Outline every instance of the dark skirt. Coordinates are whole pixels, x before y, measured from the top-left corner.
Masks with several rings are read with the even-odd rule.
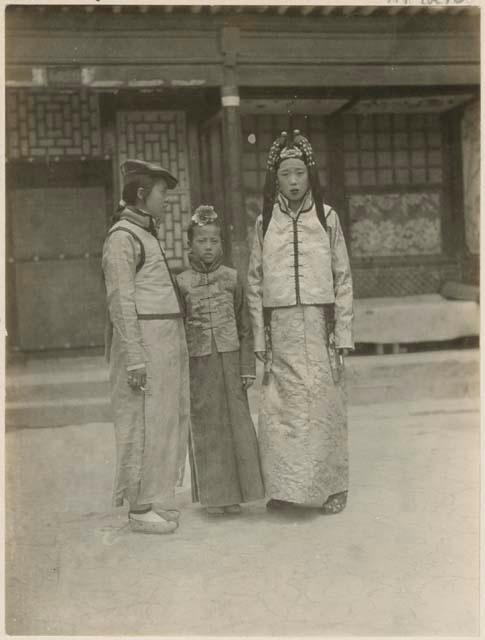
[[[246,392],[242,389],[238,351],[219,353],[213,348],[212,355],[190,358],[191,413],[190,456],[192,476],[192,496],[194,502],[198,501],[205,506],[223,506],[256,500],[265,497],[260,467],[257,439],[249,408]]]

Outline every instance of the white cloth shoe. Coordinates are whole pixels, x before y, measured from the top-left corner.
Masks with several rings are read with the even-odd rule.
[[[168,521],[154,511],[151,510],[145,513],[129,513],[129,522],[131,530],[135,532],[151,534],[164,534],[174,532],[178,527],[178,522]]]

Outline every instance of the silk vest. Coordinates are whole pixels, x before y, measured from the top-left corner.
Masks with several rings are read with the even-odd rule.
[[[128,220],[124,219],[117,222],[110,230],[110,235],[115,234],[128,233],[140,243],[140,259],[135,278],[135,301],[138,318],[163,317],[178,317],[182,315],[173,280],[160,242],[150,232]]]
[[[335,301],[330,240],[329,234],[325,231],[317,217],[315,206],[293,218],[282,211],[276,203],[264,238],[262,256],[263,276],[263,306],[269,308],[291,306],[299,304],[318,305],[329,304]],[[325,204],[325,214],[327,219],[332,209]]]
[[[180,293],[186,310],[185,319],[187,346],[191,357],[203,356],[212,353],[212,337],[218,352],[226,352],[238,350],[240,346],[234,308],[234,294],[237,282],[237,270],[222,265],[212,272],[204,273],[191,269],[182,273],[177,276]]]

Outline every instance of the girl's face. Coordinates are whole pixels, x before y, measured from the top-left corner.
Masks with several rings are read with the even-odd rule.
[[[159,220],[164,216],[164,205],[166,197],[167,185],[163,178],[154,183],[153,187],[149,193],[142,187],[140,187],[138,195],[142,208],[153,217]]]
[[[278,186],[281,193],[292,202],[298,202],[302,200],[309,188],[309,180],[307,168],[303,160],[296,158],[290,158],[282,162],[279,167],[277,173]]]
[[[222,251],[221,230],[217,225],[211,224],[194,227],[191,245],[191,249],[194,256],[208,266],[213,263],[215,259],[221,255]]]

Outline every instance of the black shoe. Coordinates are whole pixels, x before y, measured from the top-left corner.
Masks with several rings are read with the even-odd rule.
[[[293,503],[286,501],[274,499],[270,499],[266,504],[266,508],[270,510],[275,510],[282,509],[293,506]]]

